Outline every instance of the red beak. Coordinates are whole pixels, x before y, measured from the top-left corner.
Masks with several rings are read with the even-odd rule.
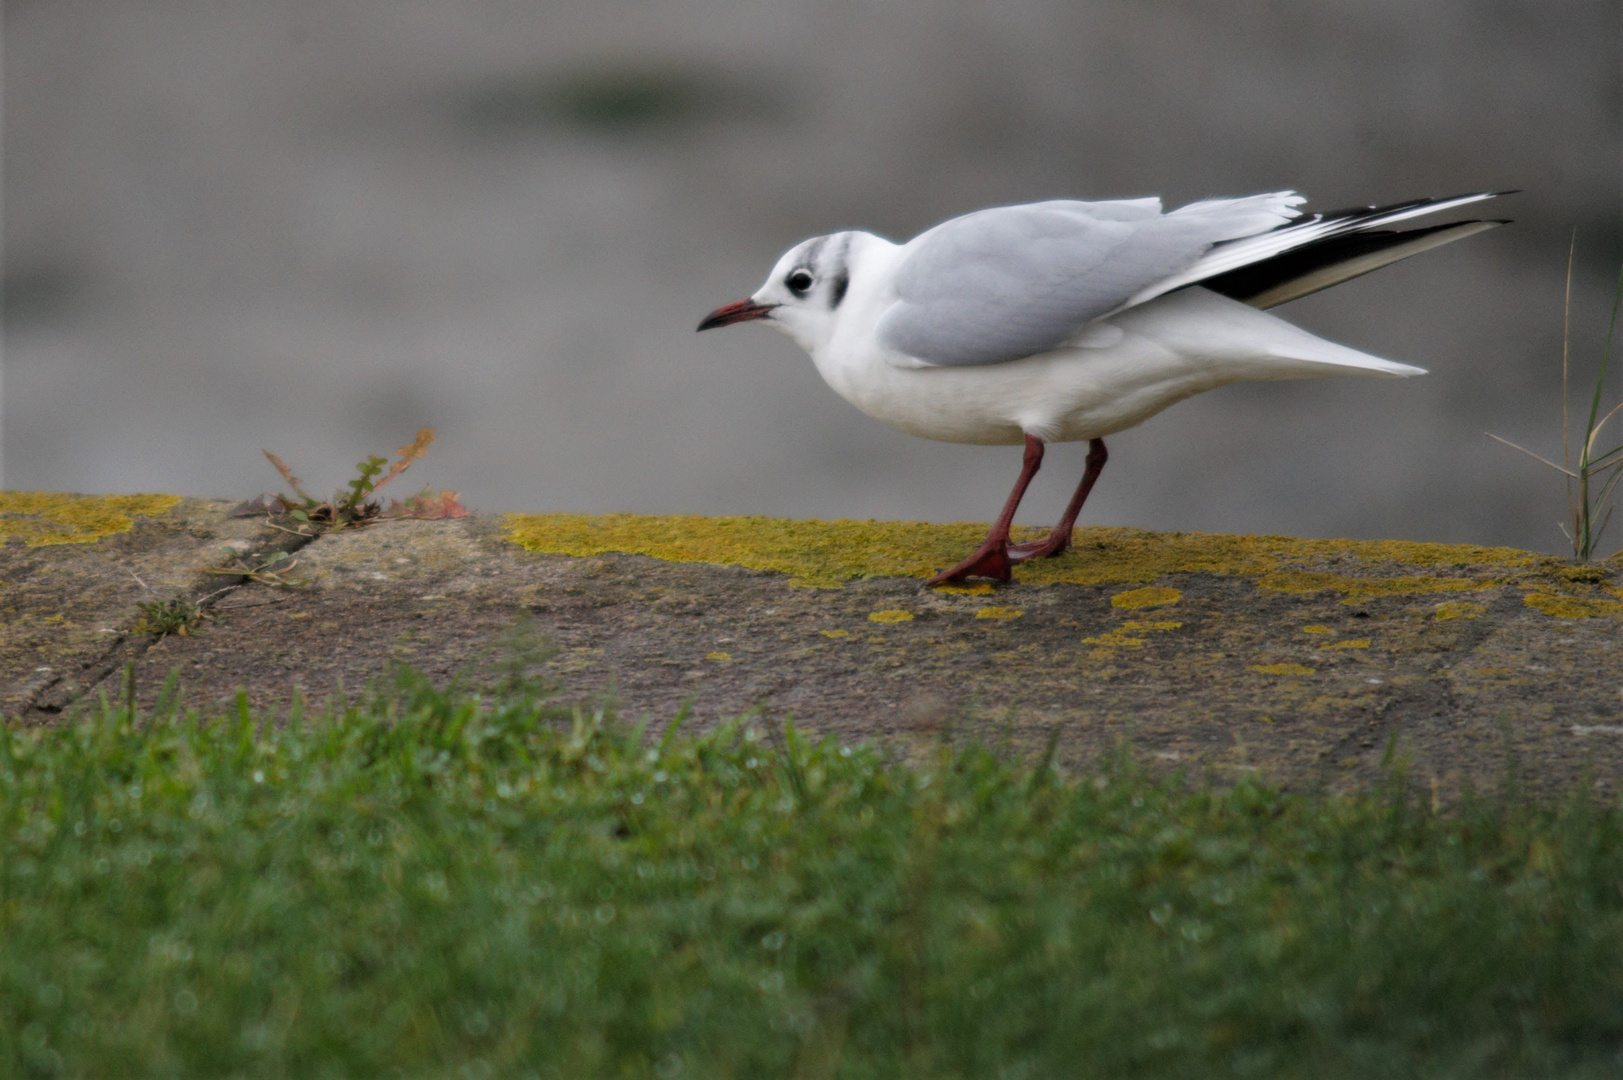
[[[710,329],[767,317],[776,305],[758,303],[750,299],[745,299],[719,307],[703,319],[697,328],[701,332]]]

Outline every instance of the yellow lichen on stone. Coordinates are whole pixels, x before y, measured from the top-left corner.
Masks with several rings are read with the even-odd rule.
[[[732,517],[547,514],[506,516],[506,536],[530,551],[582,556],[618,552],[645,555],[673,562],[700,562],[787,573],[799,585],[835,589],[848,580],[875,576],[930,577],[941,568],[952,565],[981,540],[985,527],[972,524],[946,525],[852,520],[808,521],[750,517]]]
[[[714,651],[706,654],[706,659],[714,661],[729,661],[734,658],[729,653],[722,651]]]
[[[1385,563],[1424,567],[1496,566],[1506,568],[1531,567],[1548,559],[1535,553],[1505,547],[1396,541],[1323,540],[1283,537],[1258,537],[1257,540],[1273,542],[1276,553],[1282,557],[1348,557],[1366,565]]]
[[[1091,527],[1076,530],[1072,548],[1060,557],[1025,561],[1013,570],[1018,581],[1025,584],[1148,585],[1171,573],[1207,573],[1253,577],[1266,587],[1287,592],[1334,590],[1350,598],[1481,589],[1504,583],[1510,569],[1543,566],[1549,558],[1511,549],[1453,545],[1151,532],[1129,528]],[[529,551],[580,556],[622,552],[678,562],[702,562],[784,573],[797,585],[832,589],[851,579],[886,576],[927,578],[955,563],[982,541],[986,525],[842,520],[827,521],[732,517],[548,514],[506,516],[506,536]],[[1469,568],[1476,576],[1371,576],[1402,567]],[[992,586],[978,583],[942,587],[941,592],[984,595]],[[1016,528],[1011,539],[1018,541],[1046,536],[1041,528]],[[1317,570],[1326,562],[1347,567],[1344,574]]]
[[[1293,675],[1309,675],[1315,673],[1315,669],[1304,665],[1293,663],[1278,663],[1274,664],[1249,666],[1248,670],[1259,674],[1284,676]]]
[[[1515,549],[1389,541],[1313,540],[1267,535],[1233,535],[1194,533],[1155,533],[1137,529],[1096,527],[1076,530],[1072,549],[1060,558],[1021,563],[1016,572],[1021,582],[1095,584],[1151,582],[1166,574],[1199,572],[1256,577],[1292,570],[1294,564],[1339,560],[1347,564],[1349,575],[1325,574],[1318,589],[1344,583],[1349,593],[1353,584],[1370,579],[1358,572],[1367,568],[1390,566],[1523,568],[1550,561],[1546,557]]]
[[[1198,572],[1247,575],[1263,574],[1277,567],[1276,543],[1288,538],[1233,536],[1197,533],[1156,533],[1138,529],[1096,527],[1076,530],[1072,547],[1063,557],[1021,563],[1016,572],[1022,582],[1097,585],[1153,582],[1167,574]]]
[[[1569,619],[1578,619],[1611,616],[1623,614],[1623,603],[1604,599],[1594,599],[1535,592],[1524,595],[1523,600],[1525,605],[1553,617]]]
[[[1319,625],[1315,624],[1302,627],[1302,632],[1314,635],[1330,635],[1335,633],[1334,628],[1324,625]]]
[[[1085,643],[1103,646],[1116,647],[1138,647],[1147,643],[1147,638],[1129,636],[1123,628],[1118,628],[1101,635],[1082,638]]]
[[[1499,580],[1421,576],[1373,577],[1356,577],[1322,572],[1282,571],[1260,576],[1256,584],[1262,589],[1285,593],[1306,594],[1324,591],[1334,591],[1353,601],[1370,597],[1408,595],[1458,591],[1477,591],[1492,588],[1503,583]]]
[[[1449,601],[1436,605],[1434,612],[1434,618],[1443,621],[1460,618],[1471,619],[1477,618],[1486,613],[1486,607],[1482,604],[1466,601]]]
[[[1326,644],[1321,647],[1332,649],[1368,649],[1371,645],[1371,639],[1349,639]]]
[[[899,623],[913,620],[915,615],[904,610],[892,609],[872,612],[868,617],[870,621],[878,623]]]
[[[1095,651],[1095,657],[1103,656],[1108,657],[1107,649],[1115,647],[1139,647],[1147,643],[1148,637],[1135,636],[1149,632],[1168,631],[1177,629],[1183,626],[1182,621],[1157,621],[1125,620],[1121,625],[1101,635],[1083,638],[1084,643],[1105,647]]]
[[[1023,611],[1019,609],[1003,607],[983,607],[977,611],[975,617],[979,619],[989,619],[1000,620],[1017,618],[1023,615]]]
[[[107,536],[128,531],[133,527],[133,516],[154,516],[166,512],[182,501],[178,496],[158,495],[93,496],[44,492],[0,492],[0,543],[20,539],[30,546],[75,543],[92,543]]]
[[[938,593],[956,595],[989,595],[994,592],[994,588],[989,582],[982,582],[969,585],[942,585],[934,587],[934,591]]]
[[[844,638],[849,636],[849,631],[842,629],[826,629],[819,632],[830,639]]]
[[[1181,591],[1173,588],[1161,587],[1146,587],[1119,593],[1111,598],[1112,606],[1119,609],[1138,609],[1173,604],[1182,599]]]

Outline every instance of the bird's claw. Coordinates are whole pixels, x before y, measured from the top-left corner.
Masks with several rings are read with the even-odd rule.
[[[1006,541],[999,540],[995,542],[988,541],[962,562],[950,569],[937,574],[926,583],[927,587],[959,582],[970,576],[987,577],[1002,581],[1009,581],[1012,577],[1010,549]]]
[[[1057,557],[1070,547],[1070,537],[1068,533],[1061,535],[1051,533],[1042,540],[1024,542],[1008,546],[1008,555],[1011,561],[1018,562],[1040,557]]]
[[[1041,540],[1010,544],[1003,540],[988,540],[971,555],[956,566],[938,574],[926,583],[928,587],[959,582],[971,576],[992,578],[1004,582],[1011,581],[1013,564],[1035,558],[1059,556],[1070,546],[1070,535],[1051,533]]]

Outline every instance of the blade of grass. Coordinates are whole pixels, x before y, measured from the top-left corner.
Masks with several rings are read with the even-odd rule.
[[[1623,406],[1616,407],[1599,420],[1602,398],[1612,356],[1619,310],[1623,303],[1623,268],[1620,268],[1603,354],[1585,430],[1585,439],[1579,465],[1579,498],[1581,518],[1575,521],[1579,534],[1578,558],[1584,562],[1590,561],[1600,537],[1610,519],[1609,507],[1598,529],[1594,524],[1594,517],[1605,505],[1615,487],[1615,477],[1610,477],[1602,484],[1599,495],[1591,497],[1590,477],[1614,467],[1611,463],[1601,467],[1592,455],[1594,443],[1601,429]],[[1598,460],[1603,462],[1612,455],[1609,451]]]
[[[660,741],[658,749],[661,758],[665,757],[682,727],[690,715],[694,704],[693,699],[684,701],[667,727]]]
[[[1577,477],[1571,470],[1569,400],[1569,366],[1571,289],[1575,257],[1576,233],[1574,228],[1569,244],[1569,257],[1566,275],[1563,321],[1562,364],[1562,425],[1564,470],[1569,478],[1566,485],[1570,516],[1574,523],[1574,538],[1577,532],[1577,517],[1574,504],[1571,480]]]
[[[1592,471],[1603,471],[1623,462],[1608,460],[1619,454],[1623,454],[1623,444],[1613,447],[1597,457],[1591,463]]]
[[[1517,444],[1488,432],[1484,432],[1487,436],[1527,455],[1565,475],[1572,478],[1577,478],[1578,474],[1551,461]]]
[[[1599,461],[1623,448],[1623,443],[1596,458],[1592,454],[1593,445],[1606,423],[1623,411],[1623,402],[1616,406],[1591,429],[1585,447],[1585,455],[1591,465],[1596,465]]]
[[[1043,751],[1035,768],[1028,779],[1027,792],[1032,794],[1049,781],[1061,736],[1061,726],[1056,722],[1050,727]]]
[[[1600,374],[1592,400],[1586,434],[1597,429],[1596,418],[1599,411],[1605,379],[1612,356],[1614,338],[1620,307],[1623,303],[1623,268],[1620,268],[1602,359]]]

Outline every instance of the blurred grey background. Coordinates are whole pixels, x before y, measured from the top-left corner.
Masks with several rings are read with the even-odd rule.
[[[860,226],[901,240],[946,217],[986,205],[1051,197],[1163,196],[1170,202],[1296,187],[1320,209],[1490,188],[1526,189],[1487,208],[1518,223],[1280,309],[1278,313],[1335,341],[1432,370],[1423,380],[1310,382],[1228,388],[1194,399],[1119,437],[1084,523],[1498,543],[1560,551],[1564,496],[1554,474],[1483,437],[1485,429],[1557,456],[1563,291],[1569,235],[1579,230],[1572,331],[1574,372],[1593,378],[1623,246],[1623,7],[1614,0],[1362,0],[1235,3],[1020,0],[903,4],[881,0],[602,0],[589,4],[475,0],[5,0],[4,9],[4,482],[9,488],[250,496],[278,483],[260,448],[276,450],[318,491],[338,485],[362,455],[391,450],[427,424],[440,440],[405,481],[460,489],[475,508],[988,520],[1018,469],[1017,450],[931,444],[884,428],[836,398],[789,339],[755,326],[696,336],[700,316],[755,289],[781,251],[804,236]],[[1081,471],[1081,446],[1053,452],[1021,519],[1051,521]]]

